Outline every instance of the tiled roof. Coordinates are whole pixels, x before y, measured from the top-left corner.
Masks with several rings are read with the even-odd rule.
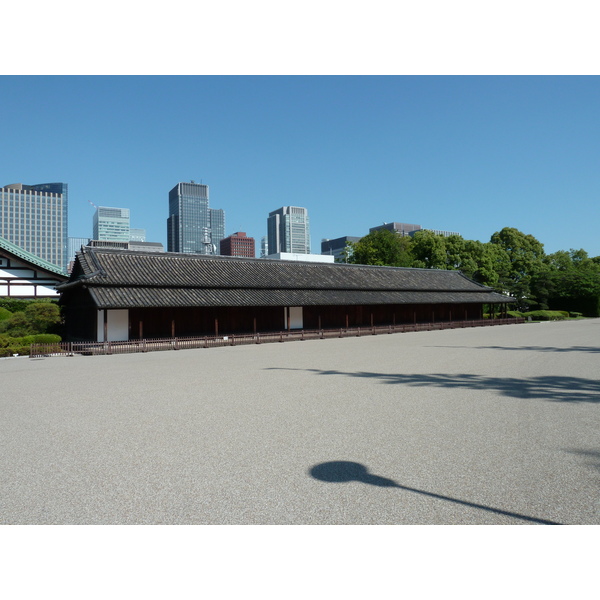
[[[92,248],[86,247],[77,256],[77,264],[69,282],[59,287],[60,292],[85,283],[99,308],[222,306],[278,306],[455,303],[498,303],[512,300],[467,278],[457,271],[402,268],[238,258],[172,253],[149,253]]]

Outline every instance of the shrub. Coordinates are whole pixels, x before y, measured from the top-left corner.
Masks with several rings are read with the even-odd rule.
[[[38,334],[19,337],[12,337],[5,334],[0,334],[0,357],[12,356],[13,354],[26,355],[30,355],[30,345],[34,343],[57,344],[62,341],[61,336],[54,334]]]
[[[524,316],[524,313],[514,310],[510,310],[512,311],[507,311],[507,316],[510,317],[516,318],[520,318]]]
[[[62,341],[61,335],[53,334],[35,334],[37,335],[27,336],[26,335],[27,343],[58,343]]]
[[[0,307],[0,321],[4,321],[8,319],[12,316],[13,313],[9,310],[3,307]]]
[[[569,315],[572,318],[582,318],[583,316],[583,314],[579,312],[570,312]]]

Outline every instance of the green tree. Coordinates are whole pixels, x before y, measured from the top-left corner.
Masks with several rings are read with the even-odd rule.
[[[545,269],[544,260],[545,255],[542,244],[533,236],[529,234],[525,234],[514,228],[505,227],[500,231],[493,234],[489,243],[496,245],[506,253],[507,261],[502,264],[498,265],[498,286],[516,298],[519,309],[526,309],[532,304],[538,300],[534,297],[531,285],[534,278],[538,277]]]
[[[52,328],[60,323],[60,309],[56,304],[48,302],[44,302],[42,303],[33,303],[27,306],[25,310],[25,314],[35,333],[45,333],[51,331]]]
[[[573,312],[580,312],[588,316],[600,316],[600,265],[590,258],[584,249],[576,250],[571,249],[570,251],[559,251],[548,256],[546,260],[546,269],[536,279],[534,283],[539,296],[545,295],[547,307],[556,310],[567,310]]]
[[[411,241],[409,237],[403,237],[391,231],[385,229],[381,229],[370,233],[357,242],[348,244],[347,262],[353,264],[404,267],[408,267],[412,266]]]
[[[420,230],[414,234],[411,248],[414,259],[413,266],[422,268],[447,269],[447,256],[445,238],[428,230]]]
[[[24,303],[25,308],[11,314],[6,318],[0,321],[0,333],[7,333],[13,337],[23,337],[21,336],[43,333],[50,333],[54,331],[60,322],[60,310],[57,304],[53,302],[28,301]]]

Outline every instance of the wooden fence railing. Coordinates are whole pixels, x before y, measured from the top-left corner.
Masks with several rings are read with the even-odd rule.
[[[466,321],[388,325],[382,326],[310,330],[294,330],[248,334],[240,334],[217,336],[183,337],[100,342],[65,342],[45,344],[31,344],[30,357],[34,358],[54,356],[97,355],[119,354],[215,347],[306,340],[353,337],[372,335],[438,330],[524,323],[524,318],[508,318],[506,319],[489,319]]]

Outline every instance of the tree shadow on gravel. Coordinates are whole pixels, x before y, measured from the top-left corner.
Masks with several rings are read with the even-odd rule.
[[[488,391],[495,391],[504,396],[525,399],[537,399],[555,402],[584,403],[600,403],[600,380],[576,377],[558,376],[540,376],[528,378],[510,378],[494,377],[472,374],[408,374],[365,372],[347,372],[335,370],[305,369],[283,369],[274,367],[267,370],[301,370],[325,376],[339,376],[355,378],[366,378],[378,380],[383,384],[452,389],[464,389]]]
[[[590,450],[575,449],[566,450],[568,453],[576,455],[582,458],[587,466],[600,472],[600,451]]]
[[[454,348],[478,350],[495,350],[518,351],[533,351],[555,353],[568,353],[572,352],[589,353],[600,353],[600,347],[588,346],[555,347],[541,346],[520,346],[516,347],[508,346],[443,346],[429,346],[427,347],[446,348]]]
[[[521,520],[532,523],[554,525],[559,525],[560,523],[507,511],[438,494],[419,489],[401,485],[390,479],[369,473],[367,468],[359,463],[347,461],[332,461],[315,465],[309,471],[310,476],[320,481],[331,483],[341,483],[353,481],[376,486],[394,488],[461,505]]]

